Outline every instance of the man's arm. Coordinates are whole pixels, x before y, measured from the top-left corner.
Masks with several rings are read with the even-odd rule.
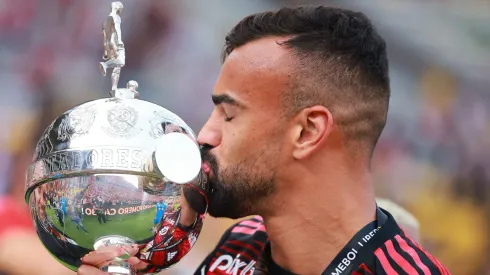
[[[32,226],[31,218],[26,210],[19,206],[17,201],[11,198],[5,197],[0,197],[0,270],[8,274],[42,274],[65,275],[74,273],[56,261],[43,246]]]
[[[41,244],[38,237],[35,232],[23,230],[14,230],[9,233],[4,235],[0,240],[0,269],[8,274],[41,274],[64,275],[74,274],[76,273],[63,266],[52,257]],[[23,263],[30,263],[28,264],[21,264]]]

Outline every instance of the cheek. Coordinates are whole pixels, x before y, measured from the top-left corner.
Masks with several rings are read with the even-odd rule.
[[[248,147],[247,140],[243,134],[239,134],[235,132],[223,133],[222,140],[219,150],[220,159],[219,159],[221,166],[226,166],[229,164],[233,164],[239,161],[245,157],[246,148]]]
[[[227,163],[236,163],[242,161],[247,158],[254,155],[254,153],[257,149],[258,141],[260,141],[261,131],[254,127],[249,127],[245,125],[240,125],[240,127],[235,126],[230,124],[225,126],[223,130],[222,140],[220,146],[220,154],[222,161],[223,166]]]
[[[233,131],[224,131],[220,151],[222,159],[222,165],[231,164],[236,164],[242,162],[246,162],[249,160],[253,160],[264,154],[267,149],[271,146],[270,142],[273,138],[272,128],[264,124],[253,124],[257,126],[242,127]]]

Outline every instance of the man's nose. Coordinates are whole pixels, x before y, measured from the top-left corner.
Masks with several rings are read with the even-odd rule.
[[[215,112],[213,112],[211,116],[203,127],[199,133],[197,140],[199,144],[200,145],[205,146],[209,146],[213,148],[219,146],[221,142],[221,126],[218,118],[215,114]]]

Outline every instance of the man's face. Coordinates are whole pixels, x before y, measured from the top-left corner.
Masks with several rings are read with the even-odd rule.
[[[199,134],[198,141],[203,147],[204,171],[208,174],[211,191],[209,195],[209,206],[208,210],[211,215],[218,217],[238,218],[256,213],[258,204],[263,204],[263,199],[269,196],[275,189],[275,181],[278,174],[281,161],[282,147],[284,138],[285,120],[281,115],[280,94],[286,89],[287,73],[282,65],[286,51],[276,44],[277,39],[268,38],[249,43],[233,51],[227,58],[223,65],[214,89],[213,100],[216,106],[207,122]]]

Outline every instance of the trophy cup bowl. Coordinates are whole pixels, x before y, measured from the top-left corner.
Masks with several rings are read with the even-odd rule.
[[[158,105],[135,98],[137,84],[132,80],[126,89],[118,89],[111,93],[114,97],[87,102],[64,113],[50,124],[37,144],[33,160],[27,171],[25,198],[29,205],[32,219],[40,239],[49,252],[60,262],[75,272],[81,263],[80,258],[92,251],[105,247],[133,247],[131,251],[100,268],[111,274],[150,274],[169,267],[178,262],[193,246],[200,232],[207,206],[206,179],[201,170],[201,157],[194,133],[178,116]],[[136,257],[145,263],[145,269],[136,271],[125,261],[130,257]]]

